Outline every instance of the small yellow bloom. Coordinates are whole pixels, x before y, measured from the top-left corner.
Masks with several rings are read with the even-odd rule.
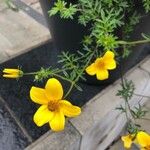
[[[141,150],[150,150],[150,135],[145,132],[141,131],[139,133],[138,131],[137,137],[137,141],[140,146],[141,146]]]
[[[109,74],[108,70],[112,70],[116,68],[116,62],[114,58],[115,56],[113,52],[108,50],[104,55],[105,56],[96,59],[94,63],[93,63],[89,66],[86,68],[86,72],[90,75],[96,75],[97,79],[99,80],[103,80],[108,79],[109,75]]]
[[[43,105],[39,107],[39,108],[34,115],[33,119],[36,125],[38,126],[42,126],[47,123],[49,123],[50,126],[53,131],[60,131],[64,129],[65,123],[65,116],[69,117],[73,117],[77,116],[81,113],[81,109],[79,107],[72,105],[69,101],[65,100],[62,100],[63,94],[63,89],[61,84],[57,79],[53,78],[52,78],[48,80],[44,89],[36,87],[33,86],[30,91],[30,96],[33,102]]]
[[[133,138],[134,140],[134,135],[129,134],[125,136],[120,137],[122,138],[121,139],[124,143],[124,147],[128,149],[132,147],[131,146],[134,141]]]
[[[3,77],[8,78],[18,78],[22,76],[23,75],[23,71],[22,71],[18,69],[13,69],[5,68],[3,71],[4,74]]]

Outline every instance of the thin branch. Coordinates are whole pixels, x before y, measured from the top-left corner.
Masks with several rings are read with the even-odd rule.
[[[123,41],[118,41],[117,43],[121,45],[135,45],[140,44],[149,43],[150,41],[150,39],[146,39],[146,40],[132,41],[133,42]]]

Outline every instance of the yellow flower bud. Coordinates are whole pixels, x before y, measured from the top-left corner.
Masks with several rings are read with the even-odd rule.
[[[23,71],[22,71],[18,69],[13,69],[5,68],[3,71],[4,75],[3,73],[3,77],[8,78],[18,78],[23,76]]]

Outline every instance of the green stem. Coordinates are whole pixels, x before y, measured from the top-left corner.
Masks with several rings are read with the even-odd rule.
[[[53,73],[50,74],[53,75],[57,77],[62,79],[71,83],[73,83],[73,81],[66,78],[60,75]]]
[[[126,100],[127,107],[132,118],[131,119],[134,124],[135,122],[135,118],[133,114],[129,103],[128,104],[128,100]]]
[[[129,119],[133,122],[131,123],[135,123],[135,117],[134,117],[129,103],[127,98],[124,98],[125,102],[126,110],[126,116],[128,117],[127,120],[129,120],[128,114],[127,111],[130,113],[131,117],[130,118],[132,119]],[[125,82],[123,76],[121,74],[121,81],[123,88],[125,87],[125,83],[123,82]]]
[[[68,70],[71,68],[68,69],[58,70],[54,72],[54,73],[50,71],[49,74],[49,75],[53,75],[58,77],[64,80],[71,82],[71,80],[69,80],[57,74],[62,72]],[[35,75],[39,73],[41,71],[37,71],[37,72],[23,73],[23,75]]]
[[[54,73],[50,73],[50,75],[52,75],[62,79],[71,83],[72,83],[72,80],[70,80],[62,76],[57,74],[58,73],[62,72],[62,70],[58,71]],[[25,73],[22,75],[35,75],[39,73],[37,72],[33,72],[29,73]]]
[[[149,43],[150,41],[150,39],[146,39],[146,40],[132,41],[133,42],[123,41],[118,41],[117,43],[121,45],[133,45],[140,44]]]
[[[35,75],[39,72],[32,72],[30,73],[23,73],[23,75]]]
[[[127,110],[127,104],[125,100],[125,113],[127,121],[128,123],[130,120],[128,116],[128,114],[126,110]]]
[[[65,93],[64,99],[69,95],[73,88],[75,83],[73,82],[72,82],[70,87],[66,94]]]

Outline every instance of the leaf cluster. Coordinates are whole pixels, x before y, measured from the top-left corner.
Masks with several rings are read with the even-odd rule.
[[[150,35],[148,35],[144,33],[142,33],[142,37],[146,40],[150,40]]]
[[[144,117],[148,111],[147,110],[143,110],[145,109],[139,104],[138,107],[133,107],[135,108],[131,110],[132,112],[132,114],[135,119],[139,119]]]
[[[59,59],[58,63],[62,63],[62,69],[64,70],[63,73],[65,77],[73,81],[75,80],[77,76],[81,73],[81,66],[79,64],[79,60],[81,59],[78,55],[70,53],[67,51],[68,52],[63,52],[61,53],[63,54],[59,55]]]
[[[58,64],[59,63],[63,64],[62,65],[62,69],[64,70],[63,73],[65,76],[67,78],[73,81],[80,75],[80,77],[82,80],[86,80],[85,79],[83,75],[84,75],[83,69],[84,71],[86,66],[85,65],[88,61],[94,50],[97,51],[98,51],[97,49],[95,50],[94,48],[92,49],[85,45],[84,46],[83,50],[77,51],[77,52],[73,54],[68,52],[69,51],[65,52],[64,51],[58,56],[59,58]],[[94,54],[97,55],[94,57],[97,57],[98,54],[99,56],[98,52]],[[81,73],[82,71],[83,73]]]
[[[120,38],[124,40],[129,39],[130,35],[133,31],[136,24],[138,24],[141,17],[141,13],[136,10],[135,3],[134,1],[129,0],[123,1],[125,0],[104,0],[106,1],[98,0],[79,0],[74,4],[68,3],[64,0],[57,0],[54,4],[53,8],[48,12],[50,16],[54,15],[58,13],[59,14],[61,18],[66,18],[66,19],[70,18],[73,19],[74,15],[77,14],[79,24],[84,25],[84,26],[89,28],[89,33],[90,34],[85,37],[89,37],[84,40],[83,48],[86,44],[92,51],[92,46],[94,45],[98,47],[103,52],[106,50],[114,50],[118,48],[119,46],[117,42]],[[130,47],[125,46],[123,53],[123,58],[129,56],[131,50]],[[143,0],[143,7],[145,7],[147,12],[148,10],[149,4],[149,0]],[[116,31],[118,31],[123,35],[115,35]]]
[[[139,119],[144,117],[148,111],[143,108],[139,102],[138,106],[137,106],[132,109],[130,107],[131,111],[132,114],[131,114],[134,119]],[[127,113],[127,111],[121,104],[120,106],[115,109],[121,111],[121,113]]]
[[[133,11],[131,15],[128,19],[128,23],[126,23],[123,29],[124,35],[125,35],[124,38],[126,40],[130,38],[130,35],[133,31],[136,24],[138,24],[141,18],[141,14],[139,13],[135,10],[136,11]]]
[[[135,134],[136,137],[136,135],[139,130],[139,129],[141,126],[137,124],[131,123],[133,122],[128,122],[127,125],[127,131],[131,134]],[[134,140],[134,139],[133,138],[133,140]]]
[[[123,89],[119,90],[118,91],[117,96],[120,96],[127,101],[130,100],[133,95],[135,88],[134,84],[131,79],[130,81],[127,80],[123,80],[125,81],[121,84],[121,88]]]
[[[143,0],[143,5],[145,9],[146,12],[148,13],[150,10],[150,0]]]
[[[127,7],[127,2],[125,2],[122,0],[107,0],[103,1],[99,0],[79,0],[78,3],[79,7],[81,11],[80,10],[81,14],[79,16],[79,23],[80,23],[86,26],[90,21],[95,22],[95,20],[101,18],[102,11],[104,11],[108,10],[113,9],[120,12],[124,10],[123,9]]]
[[[49,16],[52,16],[57,14],[58,12],[60,16],[60,17],[66,19],[71,18],[69,19],[73,19],[74,14],[76,13],[78,9],[77,10],[77,5],[74,5],[70,3],[68,7],[67,8],[67,3],[66,2],[62,0],[58,0],[58,1],[54,3],[54,7],[50,10],[48,12]]]

